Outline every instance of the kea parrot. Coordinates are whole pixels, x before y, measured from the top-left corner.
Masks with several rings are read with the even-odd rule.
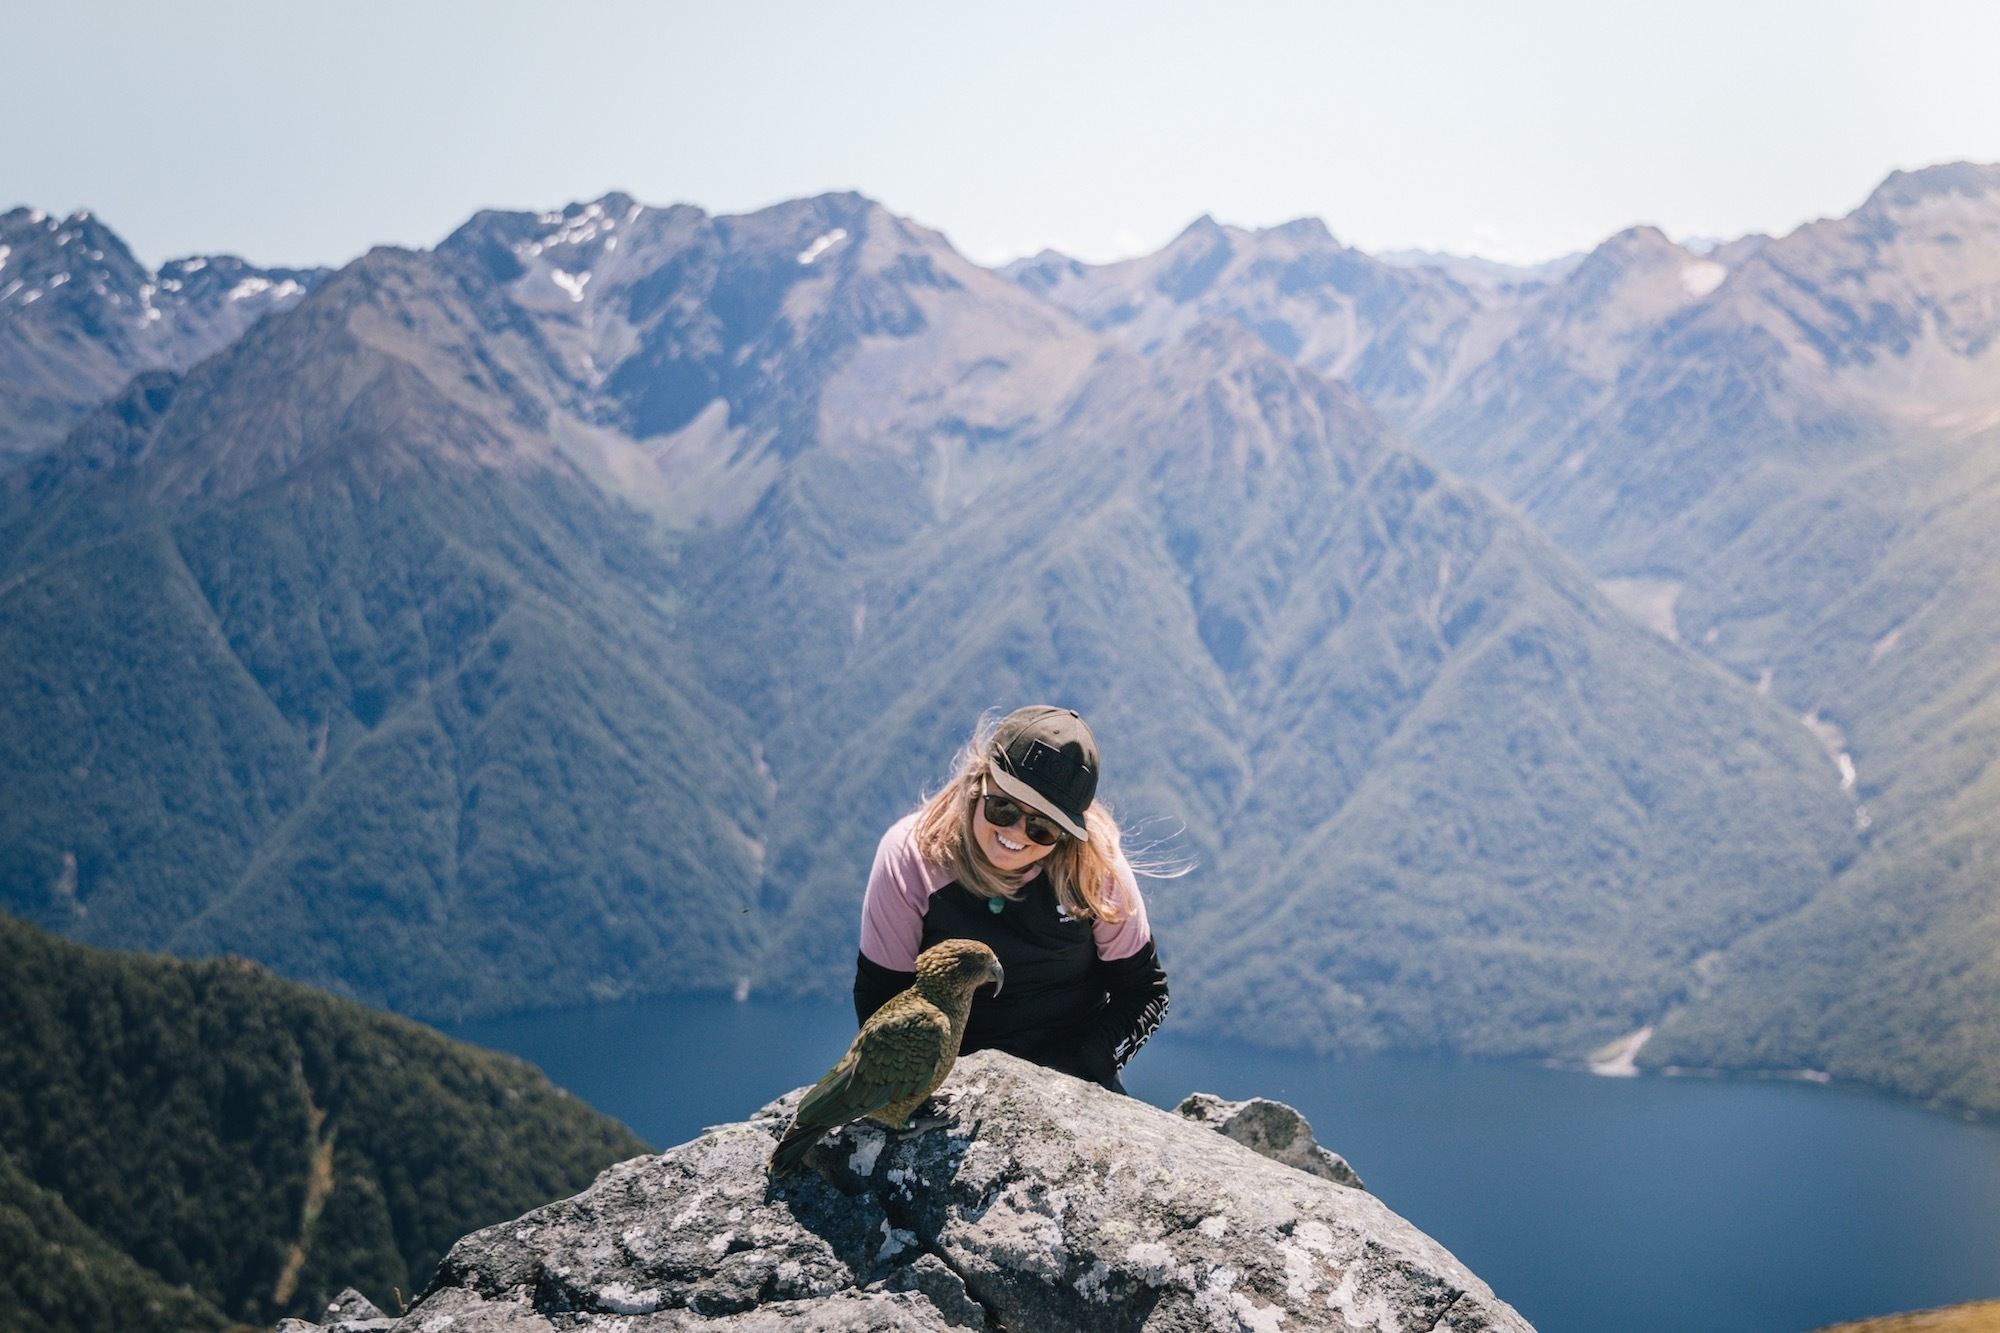
[[[792,1171],[827,1131],[864,1118],[895,1130],[909,1130],[913,1113],[945,1079],[956,1060],[974,992],[991,981],[998,995],[1005,972],[991,949],[975,940],[950,939],[923,951],[915,960],[915,984],[887,1000],[865,1023],[841,1060],[802,1097],[793,1121],[779,1141],[768,1166],[774,1176]]]

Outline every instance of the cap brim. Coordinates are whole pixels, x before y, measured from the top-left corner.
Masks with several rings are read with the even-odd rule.
[[[1050,803],[1030,786],[1003,769],[997,761],[989,761],[989,776],[994,785],[1002,792],[1018,802],[1043,814],[1055,822],[1079,842],[1088,842],[1088,836],[1086,831]]]

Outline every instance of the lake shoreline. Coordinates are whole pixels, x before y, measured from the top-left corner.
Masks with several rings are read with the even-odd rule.
[[[1775,1069],[1638,1064],[1636,1055],[1654,1031],[1650,1025],[1607,1044],[1586,1058],[1548,1054],[1486,1054],[1446,1048],[1387,1047],[1368,1051],[1320,1051],[1307,1047],[1269,1046],[1183,1024],[1171,1028],[1173,1038],[1236,1044],[1271,1056],[1339,1062],[1378,1056],[1437,1057],[1483,1063],[1526,1066],[1593,1076],[1801,1083],[1870,1096],[1972,1125],[2000,1124],[2000,1115],[1948,1099],[1915,1097],[1896,1089],[1811,1068]],[[568,1013],[598,1012],[605,1008],[682,1000],[816,1008],[821,1004],[848,1014],[851,999],[844,993],[759,994],[741,980],[727,990],[713,988],[638,994],[587,1004],[510,1010],[446,1023],[416,1020],[454,1037],[485,1024],[555,1017]],[[1629,1058],[1622,1050],[1631,1043]]]

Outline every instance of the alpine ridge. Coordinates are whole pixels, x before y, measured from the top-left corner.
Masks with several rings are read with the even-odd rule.
[[[37,210],[16,207],[0,215],[0,468],[55,443],[89,411],[143,369],[184,369],[230,343],[265,313],[292,305],[325,276],[324,271],[260,268],[228,255],[195,256],[169,261],[156,272],[144,268],[115,233],[87,210],[60,219]]]

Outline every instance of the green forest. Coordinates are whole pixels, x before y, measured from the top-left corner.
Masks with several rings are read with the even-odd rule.
[[[89,949],[0,916],[0,1305],[37,1329],[91,1333],[113,1326],[207,1329],[317,1312],[350,1284],[388,1310],[420,1291],[448,1247],[462,1235],[581,1189],[605,1166],[647,1150],[630,1131],[563,1092],[523,1061],[458,1044],[425,1027],[281,980],[239,958],[191,962]]]

